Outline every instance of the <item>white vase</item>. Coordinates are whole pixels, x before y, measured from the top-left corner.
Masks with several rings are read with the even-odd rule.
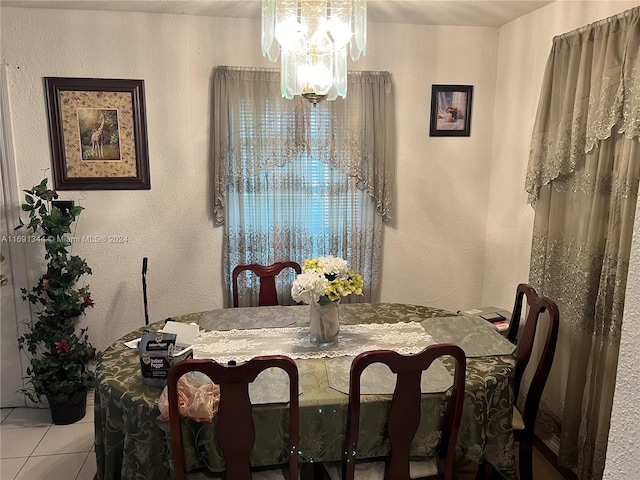
[[[315,303],[310,305],[310,321],[309,326],[311,343],[324,347],[330,346],[336,343],[338,339],[339,327],[339,300],[325,304]]]

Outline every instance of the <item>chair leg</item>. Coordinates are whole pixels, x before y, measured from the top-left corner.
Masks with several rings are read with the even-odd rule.
[[[328,478],[326,474],[325,469],[322,463],[316,462],[313,465],[313,476],[314,480],[324,480]]]
[[[453,473],[453,478],[457,480],[476,480],[477,476],[478,468],[481,466],[476,462],[463,455],[459,449],[456,449],[456,453],[454,462]]]
[[[329,478],[325,475],[325,471],[324,467],[322,463],[318,462],[311,463],[303,462],[301,465],[300,480],[324,480]]]
[[[495,471],[493,465],[485,460],[484,462],[479,465],[478,470],[476,477],[476,480],[493,480]]]
[[[533,445],[532,441],[526,441],[521,438],[519,448],[519,480],[533,480]]]

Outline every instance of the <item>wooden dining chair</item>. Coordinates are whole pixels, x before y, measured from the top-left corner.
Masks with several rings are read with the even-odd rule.
[[[559,325],[559,311],[555,302],[546,297],[538,295],[534,288],[527,284],[519,284],[517,288],[515,302],[507,336],[510,341],[516,345],[516,363],[514,373],[514,402],[512,426],[515,441],[519,443],[519,480],[533,480],[533,453],[534,427],[540,401],[552,364],[556,348]],[[518,400],[524,373],[530,361],[534,347],[538,326],[545,317],[549,318],[546,333],[539,340],[542,344],[542,349],[529,387],[524,400],[524,408],[521,412],[515,404]],[[493,466],[486,461],[480,468],[478,478],[491,479],[494,475]],[[526,308],[528,312],[521,336],[518,340],[518,335],[524,298],[526,298]],[[549,315],[542,315],[545,311]]]
[[[225,480],[273,480],[277,478],[298,479],[299,424],[298,373],[296,363],[287,356],[276,355],[256,357],[243,364],[225,366],[210,359],[184,360],[175,364],[170,370],[168,378],[168,393],[171,446],[175,480],[185,480],[185,467],[181,421],[179,410],[177,386],[178,379],[188,372],[196,371],[205,374],[220,387],[220,396],[217,415],[216,438],[226,464]],[[289,467],[285,478],[283,470],[254,472],[250,468],[250,455],[255,439],[255,427],[253,422],[252,407],[249,396],[248,387],[262,371],[273,367],[283,369],[289,375],[289,410],[288,423]]]
[[[301,266],[296,262],[289,261],[287,262],[277,262],[269,266],[264,266],[257,264],[239,265],[235,267],[232,273],[232,281],[233,307],[238,307],[239,302],[238,297],[238,275],[242,272],[247,270],[252,272],[260,278],[259,297],[259,306],[272,306],[279,305],[275,283],[275,278],[280,272],[286,268],[292,268],[297,274],[301,274]]]
[[[377,350],[362,353],[355,358],[351,366],[349,385],[349,396],[344,454],[342,465],[342,478],[338,473],[338,466],[326,468],[332,480],[376,479],[393,480],[426,479],[452,479],[455,451],[461,419],[465,388],[466,357],[462,348],[452,344],[437,344],[428,346],[420,353],[413,355],[404,355],[388,350]],[[358,446],[360,411],[360,381],[363,371],[370,365],[377,362],[385,364],[397,375],[396,384],[386,422],[386,430],[391,448],[390,458],[384,462],[356,462],[356,454]],[[432,459],[418,462],[409,461],[410,447],[420,422],[422,397],[420,384],[422,373],[438,358],[446,355],[452,356],[456,362],[453,385],[445,416],[439,448],[438,456]]]

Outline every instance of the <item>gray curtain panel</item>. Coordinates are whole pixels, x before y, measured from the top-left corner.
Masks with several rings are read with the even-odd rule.
[[[544,394],[541,416],[558,424],[560,441],[559,463],[574,469],[581,479],[600,479],[603,475],[618,356],[627,273],[640,174],[640,7],[555,38],[547,64],[532,140],[526,183],[529,199],[535,208],[530,274],[530,282],[541,293],[556,301],[560,310],[561,326],[552,372]]]

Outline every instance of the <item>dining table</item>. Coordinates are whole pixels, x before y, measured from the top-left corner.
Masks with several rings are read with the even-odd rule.
[[[462,347],[467,357],[464,407],[458,441],[460,453],[473,462],[489,461],[508,479],[516,479],[514,446],[512,431],[514,347],[488,322],[478,317],[459,315],[442,309],[419,305],[391,303],[352,303],[339,305],[340,331],[337,344],[326,347],[312,345],[308,333],[309,305],[219,309],[176,316],[171,320],[199,325],[199,332],[194,345],[194,358],[212,358],[221,363],[245,361],[257,355],[283,354],[294,359],[299,369],[300,441],[298,454],[301,462],[334,462],[342,459],[347,407],[350,363],[357,354],[370,349],[392,349],[404,354],[416,353],[433,343],[455,343]],[[100,355],[96,371],[95,410],[95,448],[98,480],[168,480],[173,479],[168,421],[161,420],[158,404],[163,388],[143,384],[137,350],[124,344],[141,336],[145,329],[161,329],[165,323],[159,322],[135,330],[114,343]],[[254,467],[280,465],[288,462],[284,424],[287,408],[287,380],[275,371],[267,371],[249,387],[257,436],[250,462]],[[380,458],[389,454],[389,444],[384,432],[384,423],[394,385],[393,374],[381,364],[363,377],[361,432],[357,458]],[[452,380],[454,360],[445,357],[422,376],[422,418],[410,452],[415,457],[434,456],[438,446],[443,408]],[[186,471],[221,471],[225,467],[215,436],[215,423],[183,419]]]

